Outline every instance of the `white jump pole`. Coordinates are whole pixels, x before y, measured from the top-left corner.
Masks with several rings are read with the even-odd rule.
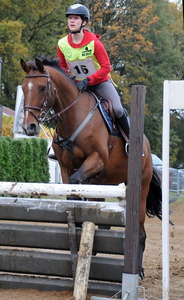
[[[117,198],[120,200],[126,198],[126,188],[124,184],[114,185],[95,185],[63,184],[57,184],[35,183],[31,183],[9,182],[0,182],[0,195],[11,195],[34,196],[76,196],[90,198],[107,198],[105,197],[113,198]]]

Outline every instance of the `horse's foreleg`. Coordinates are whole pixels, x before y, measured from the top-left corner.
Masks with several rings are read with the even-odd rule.
[[[60,166],[60,170],[61,174],[62,182],[63,183],[65,184],[69,182],[69,178],[67,170],[64,170],[66,169]]]
[[[104,167],[105,165],[105,161],[101,158],[97,152],[94,152],[89,156],[87,158],[76,172],[70,176],[69,183],[73,184],[77,184],[82,182],[101,171]]]

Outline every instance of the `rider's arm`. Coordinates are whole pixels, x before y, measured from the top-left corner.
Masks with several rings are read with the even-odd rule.
[[[106,80],[108,80],[110,71],[111,71],[111,66],[109,58],[104,46],[101,41],[97,39],[97,40],[93,41],[95,42],[94,54],[97,60],[101,67],[99,70],[92,75],[89,76],[90,82],[89,80],[89,85],[93,85],[103,81]]]
[[[64,70],[68,75],[68,70],[66,61],[64,55],[61,51],[59,47],[57,45],[57,56],[59,60],[59,64],[62,69],[64,69]]]

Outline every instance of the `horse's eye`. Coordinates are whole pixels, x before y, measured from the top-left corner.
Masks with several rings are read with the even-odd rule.
[[[39,91],[40,93],[44,92],[47,88],[46,86],[42,86]]]

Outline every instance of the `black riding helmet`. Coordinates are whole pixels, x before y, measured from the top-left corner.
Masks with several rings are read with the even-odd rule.
[[[79,4],[73,4],[75,5],[71,5],[67,10],[65,14],[68,19],[69,14],[70,15],[76,15],[80,16],[83,20],[89,21],[90,19],[90,14],[88,8],[86,6]]]

